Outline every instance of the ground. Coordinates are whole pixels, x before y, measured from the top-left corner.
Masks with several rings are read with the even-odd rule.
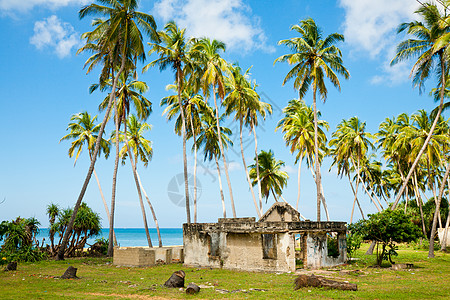
[[[113,266],[110,259],[98,258],[69,259],[65,261],[44,261],[37,263],[19,263],[17,271],[7,272],[0,272],[0,294],[2,299],[118,299],[266,299],[290,299],[294,298],[311,299],[437,299],[447,299],[450,294],[450,286],[447,279],[450,274],[450,254],[437,252],[436,259],[428,259],[426,250],[417,250],[407,246],[401,246],[396,263],[413,263],[415,268],[396,271],[386,267],[374,269],[375,256],[363,255],[369,245],[364,245],[355,255],[359,260],[350,264],[336,268],[313,271],[300,271],[325,276],[339,280],[347,280],[358,285],[358,292],[305,288],[294,292],[293,284],[296,274],[245,272],[211,269],[186,268],[179,264],[175,264],[144,268],[130,268]],[[181,269],[186,272],[186,283],[193,282],[203,287],[198,295],[189,296],[177,289],[168,289],[161,286],[173,272]],[[56,277],[62,275],[69,265],[79,268],[77,274],[81,279],[62,280]]]

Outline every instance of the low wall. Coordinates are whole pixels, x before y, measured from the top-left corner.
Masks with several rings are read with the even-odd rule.
[[[113,263],[114,265],[123,266],[129,266],[142,267],[153,266],[159,264],[179,263],[184,261],[184,251],[183,246],[169,246],[165,247],[152,247],[154,248],[146,247],[114,247]]]
[[[442,245],[442,241],[444,237],[444,234],[445,228],[438,228],[438,234],[440,242]],[[450,229],[447,230],[446,247],[450,247]]]

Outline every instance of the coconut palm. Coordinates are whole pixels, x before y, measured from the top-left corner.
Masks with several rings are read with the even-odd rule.
[[[181,108],[182,105],[181,95],[184,78],[183,66],[187,60],[187,44],[185,38],[185,29],[180,29],[174,21],[167,23],[163,31],[158,32],[161,42],[165,45],[161,45],[157,43],[148,43],[152,47],[150,53],[156,52],[160,57],[144,67],[144,71],[153,66],[158,65],[161,71],[170,66],[175,72],[178,97],[178,104]],[[187,160],[186,149],[186,119],[184,111],[181,109],[183,149],[183,163],[184,169],[185,191],[186,209],[187,223],[191,223],[190,212],[189,187],[188,184]]]
[[[90,160],[92,160],[95,142],[97,138],[97,134],[100,129],[100,125],[95,125],[95,123],[97,116],[92,117],[86,112],[82,112],[71,116],[71,123],[69,123],[67,130],[70,130],[70,133],[64,136],[60,141],[67,140],[74,140],[72,143],[68,153],[69,157],[73,157],[76,150],[75,160],[74,165],[75,165],[84,145],[87,144]],[[109,210],[94,166],[93,172],[97,182],[99,190],[104,206],[106,214],[109,221],[110,217]],[[97,155],[100,156],[102,151],[105,153],[105,158],[109,157],[110,149],[110,145],[108,141],[101,137],[100,144],[100,150]],[[114,245],[117,245],[117,241],[114,233],[113,232]]]
[[[307,106],[303,100],[292,99],[283,110],[284,116],[277,124],[276,130],[281,129],[284,134],[283,137],[287,146],[289,147],[291,153],[297,152],[295,163],[298,163],[298,190],[296,208],[298,211],[298,207],[300,198],[300,183],[301,165],[303,158],[307,158],[310,162],[314,161],[314,115],[313,108]],[[329,126],[327,122],[319,119],[318,124],[319,142],[322,146],[326,144],[327,139],[323,129],[325,127],[328,131]],[[320,117],[320,112],[318,112],[318,116]],[[314,164],[310,164],[311,168]]]
[[[219,183],[220,195],[222,203],[223,217],[226,218],[226,210],[224,197],[223,192],[219,162],[220,156],[222,155],[221,148],[219,144],[219,138],[223,146],[227,148],[228,146],[233,144],[229,137],[232,133],[230,129],[222,126],[221,126],[219,131],[223,133],[219,135],[217,129],[216,112],[208,106],[201,110],[201,120],[202,124],[201,126],[200,133],[196,141],[198,148],[203,148],[204,156],[204,160],[210,160],[210,161],[214,158],[216,165],[218,175]],[[224,116],[222,114],[221,118],[222,120]]]
[[[337,129],[332,135],[329,145],[332,147],[333,165],[338,165],[338,173],[343,172],[349,174],[351,166],[354,169],[357,177],[356,182],[355,198],[352,209],[351,220],[352,221],[355,204],[357,200],[357,195],[359,183],[362,182],[361,175],[361,166],[367,162],[367,153],[370,148],[375,149],[370,139],[372,139],[372,135],[365,131],[365,122],[361,122],[357,117],[353,117],[348,120],[343,120],[338,124]],[[379,211],[381,211],[375,200],[373,200],[369,192],[366,189],[366,193],[371,197],[372,201]],[[365,189],[364,182],[363,185]]]
[[[314,124],[314,147],[315,157],[319,158],[318,127],[318,121],[316,103],[316,96],[318,92],[324,102],[327,97],[327,90],[324,79],[328,78],[334,86],[340,90],[340,83],[337,75],[341,75],[348,79],[350,74],[343,65],[341,50],[333,44],[340,41],[344,41],[343,35],[336,33],[331,34],[322,40],[322,33],[312,18],[308,18],[300,21],[300,25],[293,25],[290,29],[297,32],[301,36],[289,39],[282,40],[277,44],[287,46],[293,53],[283,55],[275,60],[275,62],[287,62],[294,66],[288,73],[283,81],[283,85],[289,80],[294,79],[294,88],[298,91],[300,99],[304,98],[310,86],[312,86],[313,92]],[[317,197],[317,221],[320,221],[321,181],[320,168],[319,159],[315,159],[315,170]]]
[[[260,105],[259,96],[249,81],[249,69],[242,73],[242,69],[237,64],[229,66],[231,75],[225,78],[225,82],[228,93],[223,103],[226,108],[226,114],[230,115],[234,113],[234,120],[239,121],[241,155],[246,176],[252,196],[254,204],[258,217],[261,218],[262,214],[257,202],[247,168],[244,153],[242,133],[243,133],[244,119],[247,126],[251,121],[251,114],[247,113],[250,111],[257,110]]]
[[[259,171],[261,179],[262,194],[266,199],[266,203],[271,193],[277,203],[279,196],[285,201],[282,197],[282,189],[287,186],[287,181],[289,177],[287,172],[280,170],[285,164],[283,161],[275,159],[273,151],[269,150],[268,152],[263,150],[258,154],[259,166]],[[257,184],[256,168],[257,168],[256,164],[253,164],[248,167],[250,170],[250,177],[253,181],[253,186]],[[256,163],[256,157],[255,160]]]
[[[137,171],[137,163],[139,159],[143,163],[146,168],[153,155],[153,149],[151,145],[151,141],[144,137],[145,132],[151,129],[150,125],[146,123],[140,123],[137,117],[132,114],[127,118],[127,132],[120,132],[119,139],[122,142],[128,139],[128,143],[123,146],[119,154],[122,159],[122,164],[124,164],[127,157],[128,156],[132,165],[134,165],[136,176],[138,180],[139,186],[145,196],[154,220],[159,242],[159,247],[162,247],[162,241],[160,231],[156,214],[149,198],[143,186]]]
[[[184,115],[187,116],[188,125],[185,125],[186,131],[186,138],[188,139],[192,137],[194,142],[192,149],[194,153],[194,172],[193,176],[194,186],[193,200],[194,216],[194,223],[197,223],[197,183],[196,179],[197,161],[197,143],[195,142],[201,126],[200,121],[199,111],[205,107],[204,98],[199,94],[194,93],[194,88],[190,85],[185,83],[181,92],[182,104],[184,111]],[[182,135],[182,117],[180,113],[180,108],[178,100],[178,95],[172,95],[162,99],[160,105],[163,106],[167,105],[163,112],[169,121],[176,117],[175,126],[175,134]],[[169,85],[165,88],[168,90],[173,90],[177,91],[177,85]]]
[[[413,79],[413,85],[417,87],[421,90],[424,86],[424,82],[430,77],[436,75],[439,81],[440,93],[440,102],[438,111],[428,134],[412,165],[392,206],[393,210],[397,205],[414,171],[432,136],[442,111],[447,74],[446,63],[446,56],[449,34],[448,36],[449,23],[441,20],[448,18],[445,14],[443,15],[434,3],[424,3],[415,13],[423,20],[400,24],[398,28],[398,33],[405,32],[416,37],[405,40],[397,46],[397,54],[391,62],[392,65],[410,58],[417,58],[410,75]]]
[[[80,19],[90,15],[99,15],[104,16],[106,20],[96,23],[95,33],[86,35],[86,43],[91,44],[97,44],[92,48],[94,52],[98,53],[100,58],[96,62],[104,64],[102,74],[106,73],[108,78],[114,78],[105,117],[100,128],[93,155],[94,159],[92,161],[82,188],[80,194],[74,207],[72,216],[68,224],[68,229],[65,233],[57,258],[59,260],[64,259],[64,254],[69,238],[69,233],[73,226],[77,212],[80,206],[91,177],[100,145],[100,141],[113,103],[117,84],[120,74],[124,71],[127,61],[145,60],[145,55],[142,37],[141,29],[149,36],[153,39],[158,40],[156,33],[156,24],[152,16],[137,11],[138,4],[138,0],[100,0],[101,5],[93,3],[82,8],[79,13]],[[108,251],[108,255],[112,257],[113,251],[113,235],[115,203],[115,191],[118,162],[118,136],[116,136],[116,157],[113,178],[109,240]],[[119,131],[118,125],[117,112],[116,115],[116,133]],[[100,82],[104,81],[101,75]],[[118,62],[120,57],[120,67]],[[104,57],[110,57],[105,60]]]
[[[208,38],[203,38],[198,40],[194,39],[192,43],[191,56],[195,62],[201,67],[199,74],[201,74],[200,81],[200,85],[205,96],[209,93],[210,87],[212,87],[216,118],[216,123],[217,131],[219,136],[218,141],[224,166],[224,169],[228,186],[233,217],[236,218],[236,213],[230,180],[228,172],[228,168],[223,146],[220,129],[221,128],[220,124],[219,109],[217,102],[217,95],[223,101],[226,92],[225,85],[224,73],[229,72],[228,65],[224,59],[220,56],[220,52],[225,51],[226,48],[224,43],[216,40],[211,40]]]

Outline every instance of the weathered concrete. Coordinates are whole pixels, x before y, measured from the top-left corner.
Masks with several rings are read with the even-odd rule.
[[[283,203],[275,203],[257,223],[254,218],[241,218],[219,219],[217,223],[183,224],[183,239],[185,255],[184,264],[188,266],[222,268],[255,271],[273,271],[282,272],[295,271],[295,235],[300,233],[300,241],[301,253],[296,255],[303,260],[305,268],[318,268],[345,263],[347,259],[346,248],[346,222],[321,222],[299,221],[299,214],[290,205]],[[332,233],[337,237],[339,256],[335,258],[328,256],[327,237]]]
[[[442,241],[444,237],[445,228],[438,228],[438,235],[441,245],[442,243]],[[447,230],[446,247],[450,247],[450,229]]]
[[[125,266],[130,266],[141,267],[152,266],[158,264],[165,264],[179,262],[183,262],[184,257],[183,246],[169,246],[167,247],[160,247],[162,248],[155,247],[151,248],[147,247],[114,247],[113,263],[114,265]]]

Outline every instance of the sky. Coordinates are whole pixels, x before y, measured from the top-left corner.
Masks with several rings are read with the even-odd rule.
[[[350,73],[350,80],[341,79],[340,93],[327,81],[328,97],[325,103],[318,103],[318,108],[330,126],[329,138],[341,121],[356,116],[367,123],[367,132],[375,133],[383,119],[405,112],[411,114],[420,109],[430,110],[437,106],[428,94],[436,81],[428,80],[422,93],[413,88],[409,75],[413,62],[405,62],[390,68],[389,64],[395,53],[396,45],[408,36],[395,34],[398,24],[415,20],[414,11],[420,5],[414,0],[337,0],[283,0],[277,1],[255,0],[162,0],[158,1],[141,1],[139,10],[153,15],[160,30],[169,20],[175,20],[180,27],[186,27],[189,36],[214,38],[226,42],[227,48],[223,56],[228,62],[238,62],[243,69],[251,67],[251,78],[256,80],[261,98],[273,106],[273,114],[257,127],[258,150],[273,150],[276,158],[283,161],[290,178],[282,196],[294,206],[297,198],[297,168],[294,157],[285,145],[282,133],[275,128],[288,101],[298,97],[292,82],[281,85],[291,66],[281,63],[273,64],[276,58],[290,51],[277,44],[279,40],[294,37],[291,26],[311,16],[326,35],[336,32],[344,34],[346,41],[338,45],[342,51],[344,64]],[[89,85],[98,82],[99,68],[87,74],[83,67],[88,55],[75,53],[84,44],[79,35],[91,30],[90,17],[80,20],[77,12],[91,0],[0,0],[0,108],[0,134],[2,138],[0,152],[0,220],[11,220],[17,217],[36,217],[44,228],[49,224],[45,213],[47,205],[54,202],[64,209],[75,204],[89,166],[88,154],[84,150],[74,167],[74,159],[68,157],[69,142],[59,140],[67,133],[66,128],[72,115],[85,110],[103,120],[103,114],[98,111],[98,105],[105,95],[99,92],[89,94]],[[155,209],[160,227],[179,228],[186,220],[185,208],[179,204],[176,196],[183,193],[182,139],[174,134],[174,123],[167,121],[159,104],[161,99],[171,93],[164,88],[175,80],[171,70],[161,72],[156,68],[138,76],[150,86],[145,96],[153,103],[153,112],[147,121],[153,128],[146,136],[152,142],[154,155],[147,168],[138,164],[138,172]],[[229,170],[238,217],[257,217],[239,153],[239,126],[229,118],[222,124],[233,130],[234,147],[227,151]],[[325,159],[321,168],[324,191],[331,220],[349,222],[353,199],[353,195],[347,178],[339,178],[329,159]],[[119,167],[115,223],[116,227],[144,227],[131,169],[128,164]],[[222,212],[215,163],[204,162],[200,152],[198,158],[198,180],[201,185],[198,202],[198,222],[216,222]],[[316,220],[316,189],[310,171],[303,163],[301,175],[301,195],[299,211],[308,219]],[[110,204],[114,154],[108,159],[100,158],[95,166],[106,199]],[[103,226],[107,227],[107,219],[94,176],[83,199],[102,217]],[[244,134],[245,154],[248,165],[253,161],[254,151],[253,137],[246,130]],[[359,196],[365,214],[376,212],[376,208],[360,189]],[[227,215],[232,216],[228,188],[222,171]],[[193,173],[194,155],[189,152],[188,169]],[[305,95],[306,104],[312,105],[312,93]],[[275,201],[270,197],[264,205],[265,210]],[[150,227],[154,227],[150,212],[146,209]],[[113,125],[108,123],[106,137],[110,135]],[[146,64],[156,57],[149,56]]]

